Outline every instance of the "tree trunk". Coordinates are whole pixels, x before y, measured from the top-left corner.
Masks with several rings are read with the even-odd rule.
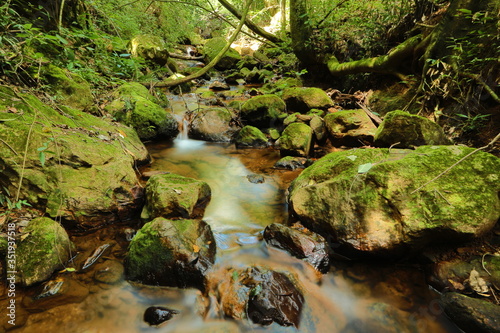
[[[305,67],[311,67],[317,65],[320,60],[315,51],[311,40],[312,28],[309,18],[307,5],[308,1],[306,0],[290,0],[290,26],[292,42],[292,48],[295,54]]]

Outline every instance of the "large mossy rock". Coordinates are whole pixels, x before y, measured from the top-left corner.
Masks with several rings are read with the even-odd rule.
[[[245,148],[250,147],[263,148],[268,146],[268,140],[264,133],[261,132],[258,128],[251,126],[244,126],[238,133],[236,137],[235,144],[237,148]]]
[[[332,142],[335,145],[344,145],[354,147],[365,145],[369,145],[373,143],[375,133],[377,128],[364,111],[360,109],[361,110],[354,110],[340,111],[326,115],[324,119],[326,126]]]
[[[158,217],[172,218],[176,217],[191,218],[202,217],[205,209],[211,198],[211,190],[208,184],[202,181],[173,174],[159,174],[151,176],[146,185],[146,203],[141,216],[144,219],[152,219]]]
[[[134,130],[118,123],[112,123],[74,109],[62,108],[63,112],[58,112],[44,104],[33,95],[17,93],[5,86],[0,86],[0,136],[3,142],[0,146],[0,188],[5,188],[4,195],[15,194],[22,176],[20,199],[26,200],[33,206],[43,211],[53,218],[61,218],[68,227],[92,228],[121,219],[129,219],[141,209],[142,195],[134,167],[149,161],[149,154]]]
[[[206,62],[207,63],[211,62],[220,52],[224,47],[227,42],[224,38],[220,37],[217,37],[207,40],[203,48],[204,57]],[[216,69],[221,70],[226,70],[235,68],[237,64],[241,59],[240,55],[237,51],[230,47],[228,50],[220,60],[215,66]]]
[[[319,109],[324,110],[329,108],[333,106],[333,103],[330,97],[322,90],[318,88],[311,88],[293,87],[293,88],[284,89],[282,97],[285,102],[287,107],[290,112],[299,112],[304,114],[308,112],[312,109]]]
[[[51,64],[44,66],[40,69],[40,73],[44,80],[48,83],[54,98],[57,102],[72,108],[82,111],[92,111],[94,100],[91,90],[90,84],[77,74],[71,72],[60,68]]]
[[[181,288],[194,287],[204,290],[205,284],[205,275],[215,261],[216,247],[215,241],[210,227],[206,222],[198,220],[170,220],[160,217],[144,225],[138,232],[129,246],[129,251],[125,260],[126,279],[152,285],[172,286]]]
[[[135,37],[130,40],[127,46],[128,50],[133,57],[139,57],[157,64],[164,67],[167,63],[169,58],[169,53],[165,43],[163,39],[157,36],[144,34],[145,35],[139,35]]]
[[[17,281],[26,287],[47,280],[52,275],[54,271],[63,268],[65,263],[71,258],[74,250],[74,246],[70,240],[68,235],[64,229],[60,224],[49,218],[45,217],[40,217],[30,221],[24,231],[26,237],[18,242],[16,251],[17,269],[12,269],[8,267],[8,270],[18,272]]]
[[[192,114],[191,121],[189,126],[188,135],[190,138],[215,142],[228,142],[232,141],[234,136],[239,128],[233,123],[234,114],[228,109],[220,107],[213,107],[215,108],[201,109]]]
[[[412,251],[419,251],[428,244],[465,241],[490,231],[500,217],[500,159],[490,154],[479,151],[471,155],[464,161],[455,165],[461,158],[472,152],[472,148],[456,146],[422,146],[414,150],[382,149],[360,149],[328,154],[306,169],[290,186],[289,202],[293,213],[304,225],[321,234],[330,241],[337,242],[352,253],[363,253],[396,256]],[[452,166],[450,170],[436,178],[442,171]]]
[[[286,117],[286,106],[284,101],[276,95],[272,94],[262,95],[253,97],[244,103],[241,108],[240,116],[244,123],[245,124],[261,128],[272,128],[278,126],[282,119],[282,118]]]
[[[390,112],[385,115],[384,119],[375,134],[375,145],[379,147],[395,147],[406,148],[423,145],[445,145],[452,144],[450,140],[446,138],[442,128],[437,124],[426,118],[417,115],[413,115],[407,112],[398,110]]]
[[[160,138],[164,138],[168,139],[173,138],[179,133],[177,119],[164,108],[153,102],[154,98],[149,93],[147,88],[138,83],[125,83],[112,94],[115,98],[105,109],[115,117],[119,121],[134,128],[142,140],[148,140]]]
[[[489,333],[494,332],[500,332],[500,306],[489,302],[485,300],[470,297],[457,293],[449,292],[442,295],[441,300],[441,304],[448,317],[460,328],[465,332]]]
[[[311,147],[312,147],[313,131],[309,126],[303,123],[293,123],[286,127],[279,139],[279,144],[280,154],[283,156],[302,156],[306,157],[309,155]]]

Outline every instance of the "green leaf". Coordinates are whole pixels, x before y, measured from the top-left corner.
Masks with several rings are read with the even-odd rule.
[[[358,158],[357,157],[356,155],[351,155],[347,156],[347,158],[353,161],[354,161]]]
[[[368,163],[360,165],[358,167],[358,173],[363,174],[361,173],[366,173],[371,169],[374,164],[372,163]]]
[[[39,159],[42,165],[42,167],[44,167],[46,159],[45,154],[43,151],[40,151],[39,155]]]

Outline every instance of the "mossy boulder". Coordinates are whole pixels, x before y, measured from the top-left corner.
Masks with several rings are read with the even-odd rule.
[[[72,257],[72,251],[74,251],[74,246],[70,240],[68,235],[64,229],[60,224],[49,218],[45,217],[40,217],[30,221],[24,231],[26,237],[18,242],[16,251],[17,269],[17,281],[26,287],[49,279],[55,270],[63,268],[65,263]]]
[[[37,97],[27,94],[16,93],[8,87],[0,86],[0,136],[6,144],[0,145],[0,187],[8,189],[3,194],[16,193],[21,175],[22,179],[20,198],[54,218],[61,218],[67,227],[92,228],[137,214],[142,201],[142,191],[137,179],[134,166],[146,163],[149,159],[149,154],[133,129],[118,123],[112,123],[74,109],[62,107],[59,112],[44,104]],[[24,157],[23,151],[26,151],[26,161]]]
[[[365,145],[369,145],[373,143],[375,133],[377,128],[368,116],[363,110],[359,109],[360,110],[352,110],[340,111],[326,115],[324,119],[326,127],[330,136],[331,140],[334,145],[344,145],[352,147]]]
[[[308,112],[312,109],[320,109],[325,110],[333,106],[333,103],[330,97],[322,90],[318,88],[313,88],[293,87],[293,88],[284,89],[282,97],[285,102],[287,107],[289,111],[295,112],[299,112],[304,114]]]
[[[215,142],[228,142],[232,141],[235,134],[239,129],[233,121],[234,115],[229,109],[218,107],[211,107],[213,108],[199,109],[192,114],[191,121],[189,127],[188,135],[190,138]]]
[[[308,227],[334,242],[338,242],[344,250],[352,254],[365,254],[397,256],[421,251],[426,246],[448,242],[454,244],[480,236],[490,231],[500,217],[500,200],[498,195],[500,190],[500,159],[488,153],[476,152],[461,163],[454,164],[472,151],[472,148],[455,146],[422,146],[414,150],[384,149],[358,149],[328,154],[306,169],[289,187],[289,201],[293,215]],[[435,178],[447,168],[452,166],[449,171]]]
[[[313,138],[313,130],[307,125],[303,123],[293,123],[286,127],[279,139],[279,144],[280,154],[283,156],[303,156],[307,157],[309,154],[312,146]]]
[[[207,40],[203,48],[203,52],[206,64],[214,59],[220,52],[224,47],[227,42],[225,38],[220,37],[217,37]],[[230,47],[228,50],[220,60],[215,66],[216,69],[221,70],[226,70],[231,69],[236,67],[237,63],[241,60],[241,56],[237,51]]]
[[[324,119],[319,116],[315,114],[313,114],[311,120],[310,119],[309,125],[312,129],[314,134],[314,138],[315,138],[317,142],[322,142],[326,140],[327,136],[327,130],[326,125]]]
[[[117,97],[104,108],[115,117],[119,121],[134,128],[142,140],[148,140],[162,138],[170,139],[174,137],[179,133],[177,121],[173,115],[164,108],[153,102],[154,98],[149,93],[146,88],[137,83],[125,83],[112,94]]]
[[[157,64],[161,66],[165,66],[169,59],[169,53],[165,41],[161,38],[157,36],[145,34],[136,36],[129,41],[127,48],[130,53],[133,57],[139,57]]]
[[[215,241],[210,227],[206,222],[198,220],[170,220],[160,217],[144,225],[138,232],[130,244],[128,253],[125,259],[125,271],[127,279],[150,285],[170,286],[183,288],[190,287],[195,287],[203,290],[205,285],[205,275],[215,261],[216,247]]]
[[[160,174],[151,176],[146,185],[146,204],[143,210],[141,217],[149,220],[158,217],[173,218],[177,217],[188,218],[193,218],[202,217],[205,209],[211,198],[211,190],[208,184],[202,181],[173,174]]]
[[[283,100],[276,95],[270,94],[265,95],[261,95],[251,98],[242,105],[240,113],[240,117],[245,124],[261,128],[270,128],[278,126],[282,120],[286,115],[286,106]]]
[[[460,328],[465,332],[487,333],[500,331],[500,306],[485,300],[474,298],[454,292],[449,292],[442,295],[440,304],[447,316]]]
[[[244,126],[238,133],[236,137],[235,144],[237,148],[253,147],[262,148],[268,146],[268,140],[264,133],[261,132],[258,128],[251,126]]]
[[[55,100],[59,103],[78,110],[85,111],[91,111],[94,104],[94,99],[91,90],[90,84],[79,75],[63,69],[51,64],[42,67],[40,71],[43,80],[47,82]]]
[[[452,143],[445,135],[442,128],[434,122],[426,118],[417,115],[413,115],[407,112],[398,110],[387,113],[375,134],[375,145],[379,147],[395,147],[406,148],[423,145],[447,145]]]

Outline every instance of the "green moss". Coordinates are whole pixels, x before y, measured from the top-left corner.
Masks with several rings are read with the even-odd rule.
[[[282,155],[308,156],[312,143],[312,138],[313,132],[311,128],[307,125],[303,123],[292,123],[286,127],[279,139],[280,147],[280,151]]]
[[[322,90],[318,88],[311,88],[293,87],[293,88],[284,89],[282,97],[286,104],[289,111],[299,112],[304,114],[308,112],[312,109],[326,109],[333,106],[333,103],[329,96]]]
[[[205,58],[205,60],[207,63],[213,60],[217,55],[224,47],[227,42],[223,37],[219,37],[208,39],[204,46],[203,51]],[[231,48],[230,48],[218,63],[215,67],[218,69],[223,70],[234,68],[241,59],[241,57],[237,51]]]
[[[238,133],[236,140],[236,145],[242,147],[263,146],[267,146],[268,140],[264,133],[261,132],[258,128],[251,126],[244,126]]]
[[[276,95],[269,94],[267,95],[260,95],[252,98],[244,103],[241,108],[241,116],[244,121],[250,125],[262,128],[266,128],[273,127],[276,123],[281,115],[285,113],[286,106],[283,100]]]

